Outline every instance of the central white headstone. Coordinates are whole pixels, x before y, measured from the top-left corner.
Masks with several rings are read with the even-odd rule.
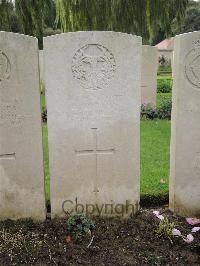
[[[79,32],[75,33],[68,33],[44,38],[44,44],[47,98],[50,166],[51,176],[51,203],[52,217],[65,215],[65,212],[80,211],[90,212],[91,214],[112,215],[121,215],[126,216],[132,212],[136,212],[139,204],[139,196],[140,154],[139,149],[140,123],[141,41],[140,37],[126,34],[110,32]]]

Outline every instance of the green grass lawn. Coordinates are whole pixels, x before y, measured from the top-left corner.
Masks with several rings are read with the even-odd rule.
[[[49,200],[50,198],[50,180],[49,165],[49,161],[48,144],[48,129],[46,124],[43,124],[43,145],[44,159],[44,163],[45,179],[45,185],[46,195],[46,199]]]
[[[44,94],[41,94],[41,107],[42,111],[45,111],[46,107],[46,99]]]
[[[169,162],[169,153],[170,131],[170,121],[163,120],[153,121],[141,121],[141,195],[156,195],[169,193],[168,192]],[[47,125],[43,124],[43,136],[44,154],[45,164],[44,162],[45,172],[45,183],[47,199],[51,198],[50,197],[50,178],[49,169],[48,146],[48,142],[47,138],[48,134]],[[165,180],[166,184],[160,184],[160,180],[162,178]]]
[[[153,121],[141,121],[141,195],[151,195],[168,194],[169,167],[169,159],[170,137],[170,121],[166,120],[155,120]],[[166,183],[164,184],[160,184],[160,179],[163,178]]]
[[[172,74],[170,73],[165,74],[157,75],[157,79],[170,79],[171,81],[172,77]]]

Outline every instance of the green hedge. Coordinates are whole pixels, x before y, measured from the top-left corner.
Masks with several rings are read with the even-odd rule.
[[[162,99],[157,107],[152,106],[151,104],[143,105],[142,104],[141,111],[141,118],[144,119],[150,120],[157,119],[165,119],[170,120],[171,118],[172,101],[171,98],[167,97]]]
[[[160,93],[168,93],[172,91],[172,79],[158,79],[157,82],[157,92]]]

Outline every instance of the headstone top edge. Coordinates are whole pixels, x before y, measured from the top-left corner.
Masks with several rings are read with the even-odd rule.
[[[178,39],[188,37],[197,36],[198,33],[200,36],[200,31],[192,31],[194,32],[189,32],[180,34],[175,36],[174,39],[175,37],[175,41]]]
[[[140,36],[135,35],[127,33],[122,32],[108,31],[78,31],[74,32],[69,32],[59,33],[57,34],[44,37],[43,38],[44,41],[48,39],[54,39],[65,36],[74,35],[81,35],[86,33],[87,34],[93,34],[91,33],[98,34],[105,34],[114,35],[118,36],[117,35],[126,37],[140,40],[142,41],[142,37]]]
[[[16,36],[28,38],[31,39],[29,38],[33,39],[38,40],[36,37],[32,36],[19,33],[11,32],[4,31],[0,31],[0,34],[3,34]]]
[[[157,51],[159,49],[155,46],[149,45],[142,45],[142,47],[149,49],[156,50]]]
[[[175,50],[171,49],[158,49],[159,52],[165,52],[163,51],[172,52]]]

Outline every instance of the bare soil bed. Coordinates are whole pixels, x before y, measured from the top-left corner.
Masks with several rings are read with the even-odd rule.
[[[105,219],[95,218],[95,228],[93,232],[94,238],[89,248],[87,247],[90,241],[91,236],[86,237],[80,241],[72,241],[67,244],[66,237],[66,219],[47,220],[43,223],[33,223],[31,220],[11,221],[0,222],[0,265],[63,265],[159,265],[200,265],[200,231],[194,234],[195,239],[191,244],[187,244],[180,238],[174,238],[172,243],[166,238],[157,234],[155,231],[158,226],[159,220],[152,213],[153,209],[141,209],[138,214],[127,220],[113,219]],[[186,223],[185,219],[175,216],[166,209],[162,208],[160,212],[171,221],[175,223],[177,229],[186,235],[191,232],[192,226]]]

